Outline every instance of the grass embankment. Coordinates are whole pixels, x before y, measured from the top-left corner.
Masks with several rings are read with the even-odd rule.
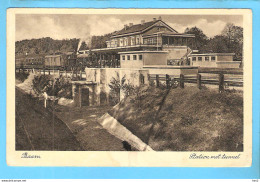
[[[83,150],[76,138],[65,124],[54,114],[53,110],[44,108],[42,103],[37,98],[33,98],[29,95],[25,93],[20,89],[16,88],[16,136],[16,150],[43,150],[66,151],[70,151]]]
[[[151,88],[142,88],[137,95],[126,98],[125,101],[120,103],[117,107],[110,111],[110,114],[136,135],[151,146],[155,150],[188,151],[243,151],[243,98],[241,93],[233,93],[229,92],[219,93],[217,91],[205,89],[200,90],[195,87],[191,87],[172,89],[167,93],[167,89]]]

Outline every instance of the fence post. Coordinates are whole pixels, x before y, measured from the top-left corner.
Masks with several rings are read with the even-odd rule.
[[[80,79],[82,79],[82,70],[80,70]]]
[[[220,73],[219,76],[219,92],[225,91],[224,90],[224,74]]]
[[[184,88],[184,75],[182,74],[180,74],[180,87],[183,88]]]
[[[139,78],[140,84],[144,84],[144,78],[143,74],[140,74]]]
[[[156,87],[159,87],[160,82],[159,81],[159,75],[156,75]]]
[[[67,70],[65,70],[65,76],[67,79]]]
[[[170,78],[168,74],[166,74],[166,86],[168,90],[170,87]]]
[[[43,69],[43,75],[45,75],[45,69]]]
[[[48,70],[48,74],[50,75],[50,70]]]
[[[200,90],[201,88],[201,74],[197,74],[197,85]]]

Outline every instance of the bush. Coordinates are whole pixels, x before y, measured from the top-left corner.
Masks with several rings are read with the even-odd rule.
[[[45,91],[49,96],[64,97],[70,99],[72,99],[72,87],[71,83],[62,77],[56,78],[55,79],[51,76],[47,75],[39,75],[41,76],[36,75],[33,80],[33,89],[37,95],[40,95],[44,93]]]
[[[22,72],[20,73],[15,73],[15,77],[16,79],[21,81],[22,82],[23,82],[28,78],[29,74],[30,73]]]
[[[140,95],[142,88],[142,86],[135,86],[129,83],[129,80],[127,83],[126,76],[126,75],[123,76],[121,80],[120,81],[119,74],[118,72],[116,78],[113,77],[109,85],[110,89],[109,97],[109,101],[111,105],[116,105],[120,100],[120,92],[124,92],[123,93],[125,97],[134,96],[136,95],[137,97],[137,101],[140,97]]]

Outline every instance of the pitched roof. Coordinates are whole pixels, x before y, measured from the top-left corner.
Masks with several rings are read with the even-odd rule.
[[[143,30],[151,26],[157,22],[162,20],[155,20],[157,21],[144,22],[146,23],[133,25],[130,28],[128,25],[127,29],[123,28],[123,29],[112,34],[112,36],[120,35],[128,33],[138,32]]]

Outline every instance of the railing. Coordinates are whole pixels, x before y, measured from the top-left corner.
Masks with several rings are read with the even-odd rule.
[[[64,70],[66,71],[61,70],[39,69],[22,69],[18,68],[17,67],[16,72],[22,72],[33,73],[43,75],[54,75],[63,76],[67,78],[77,78],[81,80],[87,79],[86,78],[86,73],[83,71],[68,71]]]
[[[165,82],[167,88],[170,88],[177,85],[184,89],[185,83],[191,83],[196,84],[199,89],[201,89],[203,84],[206,85],[218,85],[219,89],[220,92],[224,91],[225,88],[229,86],[238,87],[243,87],[243,78],[234,76],[235,75],[227,74],[220,73],[218,74],[214,74],[214,76],[205,75],[201,74],[193,75],[186,75],[180,74],[180,76],[168,75],[162,75],[150,74],[149,76],[149,80],[156,83],[154,84],[158,87],[163,83],[161,82]]]

